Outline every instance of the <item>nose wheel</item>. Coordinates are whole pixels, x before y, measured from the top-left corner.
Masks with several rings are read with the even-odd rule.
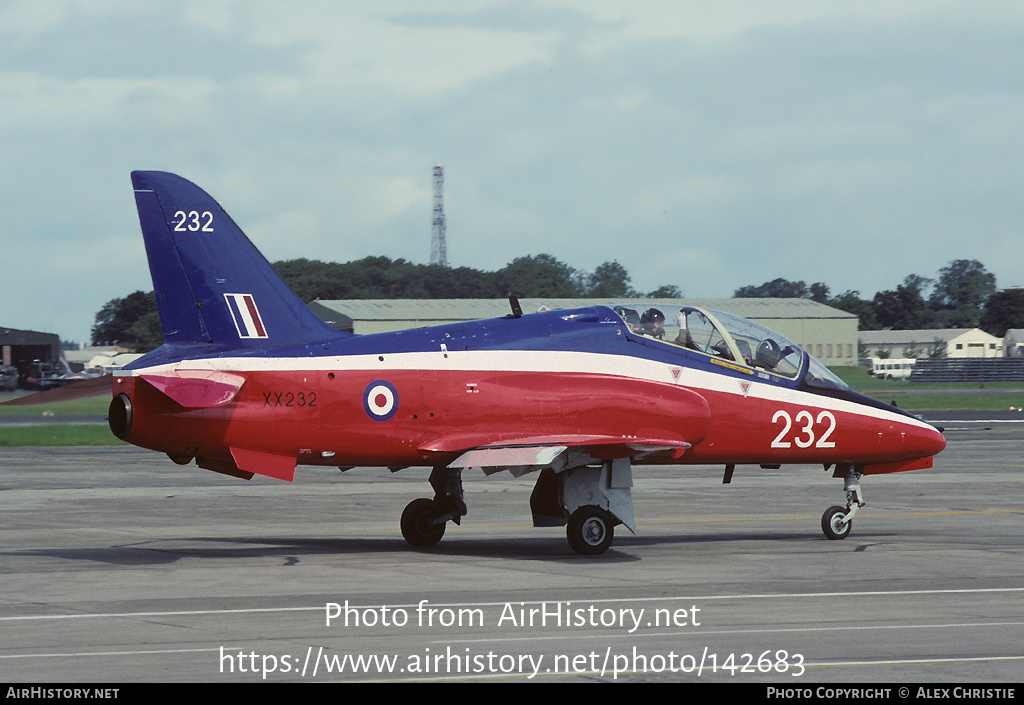
[[[847,508],[836,505],[828,508],[824,513],[821,519],[821,526],[825,536],[831,540],[840,540],[846,538],[849,534],[852,528],[852,520],[845,519],[847,512]]]
[[[821,517],[821,527],[826,537],[831,540],[841,540],[848,536],[852,528],[852,520],[859,508],[865,506],[863,499],[863,494],[859,484],[862,473],[856,466],[850,465],[844,479],[844,486],[847,502],[845,507],[836,505],[829,507]]]

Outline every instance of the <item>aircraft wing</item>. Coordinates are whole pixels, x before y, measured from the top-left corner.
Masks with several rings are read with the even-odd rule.
[[[692,445],[682,440],[590,434],[570,434],[554,436],[538,436],[511,438],[495,442],[493,438],[485,440],[470,434],[456,434],[441,437],[419,447],[422,452],[463,452],[447,466],[457,468],[480,467],[488,474],[508,468],[516,475],[515,469],[524,468],[524,472],[534,468],[551,466],[562,453],[570,448],[582,450],[595,459],[604,460],[632,457],[654,453],[670,453],[672,458],[679,458]]]

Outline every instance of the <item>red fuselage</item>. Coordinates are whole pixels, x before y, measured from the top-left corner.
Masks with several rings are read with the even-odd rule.
[[[431,354],[395,354],[382,361],[376,357],[247,360],[240,358],[216,360],[216,367],[245,381],[229,401],[189,408],[173,400],[175,380],[187,368],[214,369],[213,361],[194,361],[115,377],[114,392],[130,398],[133,423],[124,438],[133,444],[165,452],[183,461],[193,458],[230,459],[232,448],[294,458],[298,464],[356,466],[445,465],[469,447],[558,441],[587,447],[587,438],[620,438],[624,450],[635,439],[690,444],[690,449],[633,458],[635,463],[730,464],[849,463],[867,465],[866,473],[910,469],[944,449],[945,439],[935,428],[905,414],[761,381],[612,355],[504,351],[454,354],[432,367]],[[594,457],[617,454],[606,442]],[[159,376],[160,385],[148,383],[147,375]],[[191,378],[181,380],[179,386],[198,384]],[[518,369],[499,369],[514,360]],[[569,369],[574,361],[589,371]]]

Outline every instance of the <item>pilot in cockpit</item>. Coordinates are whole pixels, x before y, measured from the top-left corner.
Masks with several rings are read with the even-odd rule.
[[[665,316],[659,309],[650,308],[642,314],[640,321],[643,334],[660,339],[664,338],[665,332],[664,326]]]

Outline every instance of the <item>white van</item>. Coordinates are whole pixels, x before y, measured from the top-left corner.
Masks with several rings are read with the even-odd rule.
[[[887,359],[877,358],[868,358],[869,362],[868,372],[879,379],[889,379],[904,380],[909,379],[917,359],[911,358],[891,358]]]

